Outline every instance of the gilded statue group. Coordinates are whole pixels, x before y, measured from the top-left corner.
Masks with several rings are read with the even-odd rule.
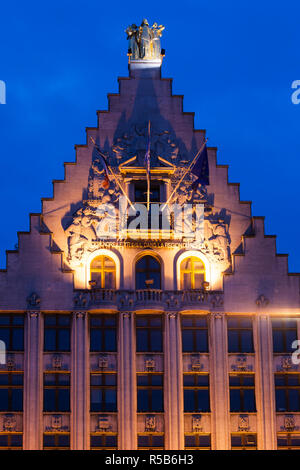
[[[145,18],[142,23],[139,27],[137,25],[133,24],[126,29],[127,37],[129,41],[129,47],[131,54],[132,59],[144,59],[148,60],[155,59],[159,59],[161,56],[161,51],[160,38],[165,27],[156,23],[155,22],[151,28],[148,22]]]

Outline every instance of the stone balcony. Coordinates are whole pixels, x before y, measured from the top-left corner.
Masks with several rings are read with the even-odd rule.
[[[208,311],[217,309],[222,310],[223,306],[223,291],[195,290],[185,290],[177,291],[152,289],[138,290],[121,290],[93,288],[84,290],[76,289],[74,292],[74,306],[76,309],[113,311],[146,311],[156,312],[193,310]]]

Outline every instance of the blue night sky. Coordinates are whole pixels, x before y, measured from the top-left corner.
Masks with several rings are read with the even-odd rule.
[[[218,147],[218,164],[229,164],[229,182],[241,182],[241,199],[253,201],[253,215],[266,215],[266,234],[277,234],[277,252],[289,254],[289,271],[300,272],[300,257],[297,243],[300,231],[299,205],[300,141],[299,136],[300,106],[291,102],[291,83],[300,78],[299,28],[300,8],[299,0],[284,2],[277,0],[228,0],[142,1],[120,2],[51,0],[51,2],[18,1],[1,3],[1,43],[0,80],[5,81],[7,88],[7,105],[0,105],[0,191],[2,202],[0,241],[0,265],[5,268],[5,249],[13,249],[17,241],[17,231],[29,230],[29,212],[41,212],[40,198],[52,196],[52,179],[64,179],[63,162],[75,160],[74,144],[86,143],[85,127],[96,125],[96,109],[107,109],[107,92],[118,92],[117,76],[128,76],[127,61],[127,44],[124,29],[131,23],[140,24],[145,16],[151,23],[155,21],[166,25],[161,45],[167,50],[161,75],[174,78],[173,94],[185,94],[184,111],[195,111],[195,128],[207,129],[208,145]]]

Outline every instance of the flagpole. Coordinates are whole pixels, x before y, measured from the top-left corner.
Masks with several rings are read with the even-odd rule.
[[[131,201],[127,195],[125,191],[119,182],[116,175],[109,164],[107,167],[110,171],[114,178],[117,184],[121,190],[127,201],[134,210],[136,210],[135,209]],[[98,148],[98,147],[94,139],[90,136],[90,138],[95,147],[97,151],[102,157],[106,159],[106,158],[101,152]]]
[[[187,169],[184,173],[180,180],[177,184],[173,191],[166,202],[163,206],[161,210],[162,211],[163,211],[170,201],[187,173],[191,170],[195,163],[200,153],[201,153],[205,146],[208,140],[209,139],[205,139],[202,145],[194,158]]]

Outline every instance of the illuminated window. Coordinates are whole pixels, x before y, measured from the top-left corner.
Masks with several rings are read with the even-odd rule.
[[[180,281],[182,290],[197,289],[203,289],[203,283],[205,280],[205,267],[203,263],[199,258],[193,256],[184,259],[180,265]]]
[[[90,280],[94,282],[96,287],[110,289],[116,289],[116,267],[115,263],[113,259],[107,256],[101,255],[94,258],[91,264],[90,269]]]
[[[257,438],[256,434],[248,434],[245,433],[241,434],[232,434],[231,437],[231,449],[234,450],[256,450],[257,444]]]
[[[138,260],[136,264],[136,289],[138,290],[150,288],[148,289],[161,289],[161,268],[160,264],[158,260],[152,256],[146,255]]]
[[[294,373],[275,373],[275,384],[276,406],[276,411],[281,412],[300,411],[300,374]]]

